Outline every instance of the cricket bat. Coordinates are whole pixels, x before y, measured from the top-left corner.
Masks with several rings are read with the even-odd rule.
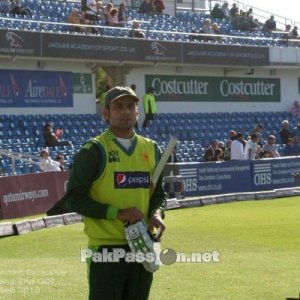
[[[173,151],[177,143],[177,138],[173,136],[170,140],[162,156],[153,173],[151,183],[150,194],[150,198],[155,188],[157,182],[167,162],[169,157]]]

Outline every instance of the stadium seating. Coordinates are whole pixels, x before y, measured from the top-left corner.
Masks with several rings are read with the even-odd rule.
[[[285,119],[289,120],[292,128],[296,126],[297,121],[291,119],[288,112],[247,112],[221,113],[159,113],[146,129],[142,128],[137,132],[147,137],[155,139],[164,150],[168,141],[171,136],[175,136],[179,139],[177,152],[179,160],[184,162],[193,161],[202,161],[204,152],[210,141],[216,139],[226,143],[229,131],[232,129],[242,132],[246,137],[251,132],[257,123],[263,124],[264,128],[262,139],[263,143],[269,134],[275,135],[277,140],[279,151],[282,151],[283,147],[280,143],[279,133],[281,126],[281,121]],[[85,141],[106,129],[106,122],[99,118],[97,114],[69,114],[57,115],[0,115],[0,149],[37,156],[45,146],[42,134],[44,125],[50,122],[54,124],[54,128],[62,127],[64,130],[64,134],[63,138],[72,142],[73,146],[54,147],[50,148],[50,154],[53,159],[58,154],[64,155],[66,167],[72,163],[74,155]],[[16,161],[16,173],[21,174],[39,171],[38,166],[27,162]],[[4,166],[5,174],[12,174],[11,158],[5,156],[0,157]]]
[[[128,14],[131,20],[141,20],[141,28],[145,33],[145,37],[149,39],[179,41],[200,42],[192,39],[190,33],[194,32],[202,27],[205,18],[211,18],[212,22],[218,23],[222,35],[229,35],[214,43],[269,46],[296,46],[291,43],[288,43],[284,40],[280,40],[280,34],[274,38],[264,34],[262,30],[252,31],[242,31],[234,29],[230,21],[213,19],[210,15],[198,12],[184,11],[178,11],[174,17],[167,14],[161,15],[150,15],[138,13],[136,9],[128,8]],[[66,25],[68,16],[74,8],[80,9],[80,2],[61,1],[24,0],[23,6],[30,8],[33,13],[32,18],[26,18],[18,16],[13,17],[7,14],[0,16],[0,28],[40,31],[71,33],[68,25]],[[101,30],[101,35],[105,36],[126,37],[132,26],[130,22],[124,27],[106,27],[104,21],[99,21],[96,25],[104,26]]]

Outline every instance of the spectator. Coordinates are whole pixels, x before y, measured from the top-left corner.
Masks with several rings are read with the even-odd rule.
[[[118,10],[116,8],[112,8],[109,13],[107,18],[108,26],[119,26],[118,19]]]
[[[233,141],[236,137],[236,133],[237,134],[235,130],[230,130],[229,133],[229,139]]]
[[[86,20],[87,20],[89,24],[94,25],[95,25],[95,23],[98,19],[98,13],[97,4],[96,0],[87,0],[86,2],[85,19]],[[93,34],[97,34],[98,32],[98,31],[95,27],[91,27],[91,31]]]
[[[269,152],[271,157],[275,158],[276,157],[280,157],[280,155],[277,148],[275,143],[276,139],[274,135],[269,135],[266,143],[263,147],[262,150],[265,152]]]
[[[230,139],[226,141],[225,149],[224,153],[224,157],[226,161],[229,160],[230,160],[231,156],[231,150],[232,140]]]
[[[255,128],[253,129],[252,133],[256,133],[259,137],[259,140],[257,142],[258,145],[262,147],[261,137],[262,137],[263,132],[264,128],[262,124],[256,124]]]
[[[76,26],[82,24],[79,13],[78,9],[75,8],[75,10],[74,8],[68,18],[67,22],[73,25],[70,28],[71,31],[76,32],[81,32],[81,28],[80,26]]]
[[[85,19],[89,20],[90,21],[95,22],[97,19],[97,14],[98,16],[97,9],[97,4],[96,0],[87,0],[86,2]]]
[[[132,24],[132,28],[129,32],[128,36],[134,38],[145,38],[145,34],[140,29],[140,23],[137,21],[133,21]]]
[[[105,24],[107,25],[109,24],[108,22],[110,21],[108,21],[110,13],[110,12],[114,7],[112,3],[110,2],[109,2],[104,9]]]
[[[239,11],[236,3],[233,3],[231,8],[230,11],[230,18],[232,19],[235,15],[239,13]]]
[[[72,144],[68,141],[64,140],[60,140],[63,134],[63,129],[57,129],[54,134],[52,127],[52,124],[48,123],[47,123],[44,128],[43,137],[44,135],[45,145],[49,147],[62,146],[69,146]]]
[[[297,119],[299,115],[300,109],[299,103],[296,101],[294,101],[292,106],[290,112],[292,119]]]
[[[30,9],[22,6],[21,0],[11,0],[12,6],[12,10],[11,8],[10,14],[12,14],[15,18],[15,15],[19,15],[29,17],[31,18],[32,17],[32,13]]]
[[[215,35],[220,35],[221,33],[219,26],[217,23],[213,23],[211,26],[212,29]],[[214,36],[216,37],[213,38],[217,41],[220,41],[221,39],[221,37]]]
[[[231,155],[230,159],[233,160],[243,160],[245,159],[244,154],[244,146],[245,142],[242,133],[237,133],[234,140],[232,141],[231,146]]]
[[[249,31],[255,31],[260,29],[260,25],[257,19],[254,19],[254,17],[252,14],[248,16],[249,27]]]
[[[223,154],[219,156],[220,161],[226,161],[230,160],[230,149],[231,143],[229,146],[227,142],[226,146],[225,143],[223,141],[219,141],[218,146],[218,148],[222,150]]]
[[[218,24],[217,23],[213,23],[211,26],[213,30],[214,33],[217,34],[221,34],[220,28]]]
[[[263,27],[263,31],[265,31],[267,33],[271,33],[271,32],[276,30],[277,25],[276,24],[276,20],[275,22],[274,17],[272,14],[268,20],[267,19]]]
[[[204,33],[205,35],[198,37],[201,39],[199,40],[209,41],[213,41],[214,39],[215,32],[214,31],[211,24],[211,20],[208,18],[206,18],[203,23],[202,30],[201,28],[200,33]]]
[[[286,40],[286,44],[288,45],[288,40],[292,38],[291,26],[290,24],[286,24],[285,27],[285,29],[281,36],[283,37],[281,38]]]
[[[59,167],[61,171],[64,171],[64,156],[59,154],[56,156],[56,157],[55,161],[59,163]]]
[[[264,129],[263,125],[258,123],[257,125],[256,123],[256,125],[252,132],[254,133],[258,133],[258,134],[262,135]]]
[[[249,8],[246,13],[247,15],[248,18],[250,15],[253,15],[253,8]]]
[[[219,6],[219,3],[215,3],[215,4],[211,12],[211,17],[213,17],[215,19],[223,19],[224,17],[224,15],[222,11]]]
[[[298,155],[298,152],[296,146],[295,146],[293,138],[289,138],[286,145],[285,146],[282,151],[283,156],[294,156]]]
[[[282,144],[287,144],[288,140],[288,139],[293,137],[293,135],[289,130],[289,121],[287,120],[283,120],[282,123],[282,127],[280,131],[280,136]]]
[[[223,158],[223,151],[219,146],[219,142],[216,140],[212,140],[214,141],[211,141],[209,148],[205,151],[204,158],[205,161],[223,161],[222,156]]]
[[[290,24],[286,24],[285,26],[285,30],[284,31],[285,35],[283,36],[287,36],[289,39],[291,36],[291,29],[292,31],[291,26]]]
[[[72,11],[68,18],[68,23],[73,25],[74,26],[70,26],[70,31],[77,32],[89,32],[92,30],[88,27],[82,26],[78,26],[82,24],[86,25],[91,24],[93,23],[88,20],[86,20],[84,16],[84,12],[79,12],[79,10],[75,8]]]
[[[298,27],[296,26],[295,25],[291,33],[291,38],[296,39],[300,38],[299,37],[298,31]]]
[[[232,25],[235,30],[240,30],[242,27],[243,19],[240,13],[237,13],[232,17],[231,22]]]
[[[163,0],[154,0],[154,2],[156,14],[160,15],[163,14],[163,9],[164,11],[165,7]]]
[[[228,2],[223,2],[222,7],[221,5],[221,10],[223,14],[223,19],[224,17],[227,21],[228,20],[230,19],[230,12]]]
[[[240,12],[239,27],[235,29],[237,29],[243,31],[250,31],[250,21],[248,17],[246,12],[242,12],[241,14]]]
[[[156,6],[154,2],[156,0],[150,0],[149,4],[151,12],[153,13],[151,14],[157,14],[156,10]]]
[[[253,133],[250,135],[250,139],[246,141],[244,152],[244,159],[249,160],[255,160],[258,156],[259,147],[258,147],[257,143],[259,140],[259,136],[257,133]]]
[[[259,154],[259,158],[263,159],[266,158],[272,158],[272,153],[271,152],[262,150]]]
[[[153,120],[154,116],[157,112],[157,108],[154,93],[154,89],[151,85],[151,87],[149,87],[143,97],[143,105],[145,114],[145,118],[143,124],[143,128],[145,128],[148,126],[148,122],[151,120]]]
[[[121,3],[118,8],[118,13],[117,18],[118,16],[118,26],[120,26],[124,27],[126,24],[130,19],[128,16],[127,8],[126,7],[125,3]]]
[[[60,162],[52,160],[47,149],[43,149],[40,153],[39,165],[40,169],[44,172],[57,171],[61,171],[60,166]]]
[[[100,20],[104,20],[105,22],[105,9],[103,5],[103,2],[100,0],[96,0],[97,8],[98,19]]]
[[[9,13],[11,11],[12,7],[12,3],[8,0],[0,0],[0,14],[4,14],[4,15]]]
[[[140,5],[138,12],[140,13],[149,14],[153,13],[151,9],[150,2],[150,0],[144,0]]]

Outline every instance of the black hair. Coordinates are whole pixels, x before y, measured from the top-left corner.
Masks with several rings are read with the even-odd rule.
[[[52,127],[52,124],[50,123],[46,123],[44,127],[44,130],[46,130],[49,126]]]

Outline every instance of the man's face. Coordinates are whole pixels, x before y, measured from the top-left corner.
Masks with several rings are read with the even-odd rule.
[[[269,138],[269,144],[273,145],[275,143],[275,139],[273,138]]]
[[[110,127],[118,130],[125,131],[129,130],[133,128],[138,118],[138,108],[135,100],[128,96],[124,96],[110,103],[109,108],[105,108],[103,112],[104,117],[109,123]]]
[[[255,142],[257,143],[261,140],[261,136],[260,135],[256,137]]]
[[[213,149],[217,149],[219,145],[217,144],[219,143],[215,142],[211,144],[211,146]]]
[[[41,157],[44,158],[48,158],[49,156],[49,154],[48,153],[44,151],[44,152],[41,153]]]

